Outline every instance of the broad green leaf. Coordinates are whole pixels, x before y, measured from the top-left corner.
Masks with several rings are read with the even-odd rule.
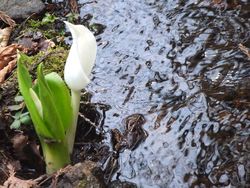
[[[41,63],[38,67],[37,72],[39,92],[39,98],[41,102],[43,110],[43,120],[47,127],[53,135],[54,139],[59,140],[63,140],[65,137],[65,132],[64,128],[59,111],[54,100],[53,94],[48,85],[43,74],[42,64]]]
[[[25,66],[24,63],[27,59],[23,54],[19,53],[18,61],[17,72],[19,87],[21,93],[24,98],[25,103],[30,113],[31,118],[34,124],[37,134],[40,136],[48,138],[53,138],[51,131],[48,130],[46,125],[44,123],[34,103],[30,94],[30,88],[32,88],[32,81],[28,71]]]
[[[18,62],[25,63],[29,63],[31,60],[31,58],[25,54],[21,52],[18,50],[17,49],[18,54],[17,52],[18,57],[16,58],[18,58]]]
[[[55,105],[56,106],[63,124],[65,132],[66,132],[69,127],[72,123],[73,115],[71,103],[71,99],[69,91],[66,85],[62,79],[57,73],[53,72],[51,73],[46,75],[45,78],[52,94]]]
[[[41,102],[38,97],[34,90],[31,88],[30,89],[30,94],[32,99],[34,103],[41,118],[43,119],[43,111]]]

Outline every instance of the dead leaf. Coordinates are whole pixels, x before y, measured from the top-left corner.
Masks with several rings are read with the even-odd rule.
[[[4,182],[13,174],[17,171],[21,169],[21,165],[19,160],[14,160],[13,155],[9,153],[4,151],[0,151],[0,183],[2,186]]]
[[[213,0],[213,3],[215,4],[219,4],[223,1],[221,0]]]
[[[10,176],[14,174],[15,174],[15,172],[21,169],[21,166],[20,161],[16,160],[17,161],[12,161],[8,162],[7,166]]]
[[[0,70],[4,68],[6,66],[7,66],[9,62],[15,59],[16,59],[17,54],[17,50],[21,51],[25,51],[24,50],[23,46],[16,44],[11,44],[13,45],[6,46],[8,47],[0,48]]]
[[[34,51],[38,50],[37,49],[38,43],[33,41],[32,38],[28,37],[25,37],[21,39],[18,41],[18,45],[19,44],[25,47],[25,48],[32,49]]]
[[[39,42],[38,46],[39,50],[43,51],[47,51],[50,47],[51,48],[55,47],[55,43],[51,40],[47,39],[48,40],[43,40],[40,42]]]
[[[12,29],[11,27],[7,27],[3,29],[0,29],[0,50],[2,47],[6,47],[8,43],[9,39]]]
[[[37,182],[33,180],[23,180],[18,178],[13,175],[15,174],[12,174],[4,183],[4,187],[13,188],[34,188],[38,187]]]
[[[16,65],[17,55],[17,50],[21,51],[25,53],[27,53],[27,49],[22,46],[22,45],[17,44],[13,44],[6,47],[0,48],[0,83],[3,83],[7,74],[8,74],[14,69]]]
[[[15,21],[8,16],[5,12],[1,11],[0,12],[0,19],[11,27],[14,27],[16,25]]]
[[[30,156],[33,155],[42,160],[42,156],[40,154],[38,144],[37,146],[36,142],[32,141],[29,140],[28,136],[24,135],[21,132],[20,134],[16,134],[11,140],[13,147],[15,151],[15,154],[18,156],[19,160],[28,160],[32,157]],[[27,152],[28,149],[31,152]]]
[[[43,165],[43,160],[39,150],[39,147],[35,141],[36,140],[30,140],[28,136],[23,134],[24,133],[20,133],[18,134],[17,134],[11,139],[12,145],[14,149],[14,154],[17,159],[21,161],[25,161],[25,163],[33,167],[31,168],[35,168],[37,167],[36,171],[41,171],[41,169]]]
[[[27,144],[28,140],[28,136],[26,136],[22,134],[16,134],[11,140],[11,141],[13,145],[13,147],[15,150],[20,152]]]
[[[245,46],[243,44],[239,44],[238,46],[241,51],[246,55],[248,56],[249,59],[250,57],[250,49],[249,49]]]
[[[236,8],[239,4],[238,0],[213,0],[212,3],[214,5],[216,6],[214,7],[225,9],[225,10],[228,9],[232,9]]]
[[[72,12],[76,14],[79,14],[78,4],[76,0],[69,0],[69,2]]]
[[[7,66],[4,67],[0,72],[0,83],[2,83],[5,79],[6,75],[9,73],[15,68],[16,64],[16,59],[11,61],[10,61]]]

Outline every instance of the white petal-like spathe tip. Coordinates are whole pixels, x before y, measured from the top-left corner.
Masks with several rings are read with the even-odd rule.
[[[75,90],[80,90],[84,88],[89,82],[89,76],[94,65],[95,60],[96,56],[97,47],[96,40],[94,36],[85,26],[81,25],[75,25],[65,21],[64,23],[66,24],[69,29],[71,33],[73,38],[73,42],[69,52],[64,71],[64,77],[65,81],[70,89]]]

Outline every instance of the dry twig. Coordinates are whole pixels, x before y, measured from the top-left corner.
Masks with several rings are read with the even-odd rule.
[[[250,49],[249,49],[245,46],[242,44],[240,44],[238,45],[240,50],[246,55],[248,56],[249,59],[250,57]]]
[[[16,24],[14,20],[9,17],[5,12],[1,11],[0,12],[0,19],[7,24],[12,28],[15,27]]]

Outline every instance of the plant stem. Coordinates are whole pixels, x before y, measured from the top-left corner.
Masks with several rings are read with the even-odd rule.
[[[43,153],[45,159],[46,167],[46,172],[47,174],[51,174],[70,163],[70,155],[68,151],[68,146],[66,141],[62,142],[55,142],[47,143],[41,139],[40,139],[42,147]]]
[[[80,104],[80,91],[77,91],[71,90],[71,102],[73,110],[73,121],[72,125],[68,131],[66,135],[66,136],[68,139],[68,145],[69,153],[72,154],[73,148],[74,147],[75,135],[77,126],[78,116]]]

